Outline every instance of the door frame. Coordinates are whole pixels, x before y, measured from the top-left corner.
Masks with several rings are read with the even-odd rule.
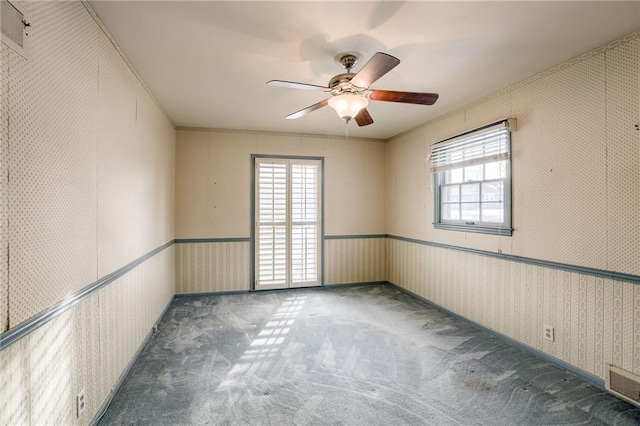
[[[250,164],[251,168],[250,195],[251,199],[250,204],[250,291],[274,291],[277,289],[269,290],[256,290],[256,279],[255,270],[256,262],[255,255],[256,233],[256,208],[255,204],[256,198],[256,159],[298,160],[312,160],[320,162],[321,181],[321,192],[320,196],[321,202],[320,210],[321,215],[319,240],[320,242],[320,252],[321,260],[319,276],[320,286],[324,286],[325,258],[324,240],[325,234],[325,157],[313,156],[279,155],[263,154],[251,154]],[[308,287],[299,287],[302,288],[310,288]]]

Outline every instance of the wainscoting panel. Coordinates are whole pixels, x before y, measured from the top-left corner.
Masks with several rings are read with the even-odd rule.
[[[0,393],[0,424],[12,425],[35,424],[57,424],[74,425],[87,424],[102,402],[97,392],[101,372],[99,366],[99,344],[100,336],[97,332],[98,300],[97,296],[91,296],[55,318],[1,352],[0,356],[3,371],[2,386]],[[75,403],[76,396],[81,389],[85,389],[86,407],[85,412],[80,418],[76,418]]]
[[[387,271],[387,237],[373,238],[359,238],[355,236],[348,238],[333,238],[325,240],[325,284],[343,284],[365,282],[386,281]]]
[[[0,376],[0,424],[7,425],[22,425],[33,424],[30,422],[29,401],[29,335],[8,348],[0,352],[0,368],[2,372]]]
[[[611,363],[636,374],[640,373],[640,334],[638,330],[640,315],[640,284],[510,260],[391,238],[388,242],[389,264],[389,281],[462,316],[576,367],[599,378],[604,378],[603,363]],[[544,340],[542,334],[544,324],[555,328],[555,342]]]
[[[76,424],[83,424],[91,419],[98,410],[108,394],[102,388],[103,373],[101,359],[101,345],[108,342],[100,329],[101,310],[103,309],[100,305],[100,291],[84,300],[72,309],[74,332],[74,344],[72,352],[72,363],[74,371],[71,376],[76,380],[71,382],[72,396],[72,418],[77,418],[74,409],[76,403],[75,399],[77,394],[81,389],[85,389],[86,409],[81,419],[75,420]],[[156,283],[147,283],[147,286],[152,286]],[[148,309],[152,309],[155,307],[150,305]],[[151,266],[147,265],[142,268]]]
[[[0,425],[42,424],[87,425],[96,414],[164,309],[172,298],[175,291],[173,283],[175,250],[170,246],[111,283],[87,297],[4,349],[0,353],[0,367],[3,373],[0,377]],[[86,407],[80,419],[76,417],[76,394],[85,389]]]
[[[73,407],[75,396],[79,390],[75,385],[75,370],[73,362],[75,342],[74,327],[74,310],[67,311],[29,335],[29,366],[30,412],[31,424],[72,424],[74,416]]]
[[[248,291],[250,287],[250,241],[224,241],[222,242],[180,242],[176,244],[176,294],[239,291]]]
[[[101,357],[102,383],[101,393],[105,397],[109,394],[150,330],[157,320],[159,315],[172,298],[175,291],[173,284],[175,273],[172,261],[175,254],[175,245],[172,245],[137,268],[112,283],[99,292],[100,314]]]

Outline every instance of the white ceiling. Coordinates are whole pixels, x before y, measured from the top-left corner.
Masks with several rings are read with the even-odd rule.
[[[176,1],[89,1],[91,6],[174,123],[179,126],[345,135],[345,125],[329,106],[296,120],[285,120],[283,116],[325,99],[326,93],[266,86],[267,80],[278,79],[324,85],[336,74],[344,72],[333,57],[342,52],[357,52],[362,59],[355,67],[355,73],[377,50],[399,57],[401,64],[370,87],[380,89],[440,93],[440,100],[433,106],[371,102],[368,108],[375,124],[360,128],[352,121],[349,125],[349,136],[387,139],[476,99],[529,77],[640,28],[640,2],[578,1],[562,2],[353,2]]]

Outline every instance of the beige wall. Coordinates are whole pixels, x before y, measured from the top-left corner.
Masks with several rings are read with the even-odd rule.
[[[325,158],[325,235],[346,235],[383,234],[385,230],[385,144],[381,141],[287,135],[212,131],[178,130],[177,135],[176,238],[237,238],[250,236],[251,176],[251,154],[302,156],[316,156]]]
[[[605,51],[595,51],[567,64],[558,67],[389,142],[387,146],[387,233],[395,235],[491,251],[631,274],[640,275],[640,222],[637,215],[640,210],[640,133],[633,126],[639,122],[639,77],[640,38],[634,37]],[[431,178],[426,160],[430,145],[444,138],[504,117],[516,117],[518,130],[512,133],[513,207],[513,237],[499,237],[434,229]]]
[[[468,106],[391,141],[387,144],[387,234],[444,244],[635,275],[640,274],[640,133],[634,126],[640,122],[640,35],[636,33]],[[389,244],[389,280],[466,317],[602,378],[604,361],[640,374],[640,285],[569,272],[401,241],[393,240]],[[434,229],[431,178],[426,160],[430,145],[444,138],[504,117],[517,118],[517,131],[512,133],[513,207],[513,237],[502,237]],[[556,327],[557,340],[553,343],[541,340],[543,323]]]
[[[109,274],[174,239],[175,130],[81,2],[21,2],[30,23],[30,53],[27,60],[2,44],[2,145],[0,194],[2,201],[2,252],[0,310],[2,331],[13,328]],[[175,248],[169,247],[0,352],[0,424],[88,424],[174,293]],[[80,419],[75,418],[75,396],[84,387],[88,406]]]
[[[176,234],[178,239],[209,238],[249,238],[251,233],[251,154],[298,156],[325,157],[324,193],[325,235],[368,235],[385,233],[385,144],[381,141],[259,133],[198,130],[178,130],[177,135],[176,164]],[[250,244],[246,242],[209,242],[205,243],[179,243],[177,249],[176,281],[178,293],[190,293],[246,290],[250,289]],[[356,239],[362,243],[352,244],[354,261],[362,262],[358,266],[330,260],[325,263],[325,283],[340,284],[385,279],[382,271],[386,271],[386,254],[380,243],[370,244],[376,240]],[[335,253],[343,252],[348,242],[341,240],[325,241],[325,259],[335,259]],[[366,269],[372,262],[376,265],[374,270]]]

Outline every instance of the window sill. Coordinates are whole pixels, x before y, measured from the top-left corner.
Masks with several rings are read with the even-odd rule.
[[[514,230],[510,227],[494,227],[478,225],[455,224],[453,223],[432,223],[435,229],[449,230],[454,231],[467,232],[496,235],[505,236],[512,236]]]

